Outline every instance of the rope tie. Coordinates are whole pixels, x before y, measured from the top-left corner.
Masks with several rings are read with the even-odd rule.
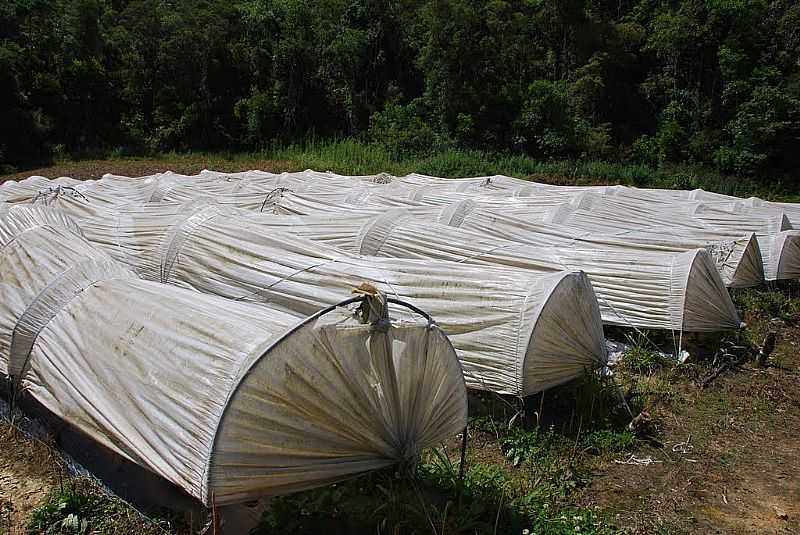
[[[387,333],[391,325],[388,312],[388,304],[386,295],[371,284],[365,282],[353,289],[352,293],[363,296],[363,300],[355,312],[355,316],[361,323],[370,325],[374,330],[383,333]]]
[[[76,199],[80,198],[88,202],[90,201],[86,196],[73,186],[56,185],[58,186],[52,186],[38,192],[31,202],[35,205],[41,198],[45,206],[49,205],[54,200],[64,195],[67,195]]]
[[[685,454],[689,454],[694,450],[694,446],[691,443],[691,435],[689,435],[685,441],[677,443],[672,447],[672,451],[676,453]]]
[[[260,212],[263,212],[266,205],[269,201],[275,199],[275,198],[280,199],[283,197],[283,192],[292,192],[291,188],[285,187],[277,187],[272,190],[268,192],[260,208]]]
[[[627,459],[623,460],[614,460],[614,463],[624,465],[647,466],[657,463],[661,463],[664,461],[655,460],[650,457],[637,457],[632,454]]]
[[[469,256],[462,259],[455,263],[463,263],[475,258],[490,254],[495,251],[500,250],[511,247],[517,247],[525,244],[515,243],[504,244],[504,245],[494,247],[486,251],[482,251]]]
[[[337,257],[305,267],[277,280],[264,288],[259,289],[248,294],[235,298],[234,301],[240,301],[247,300],[254,296],[264,294],[262,293],[281,283],[285,282],[297,275],[314,269],[326,265],[338,262],[339,258]]]

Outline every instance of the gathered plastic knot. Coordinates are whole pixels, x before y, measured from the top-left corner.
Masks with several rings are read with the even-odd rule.
[[[370,283],[364,282],[353,290],[353,294],[364,296],[361,303],[354,313],[356,317],[362,324],[369,324],[376,330],[383,332],[387,332],[390,326],[388,311],[388,304],[386,295]]]
[[[391,183],[394,179],[394,177],[388,173],[382,172],[376,176],[373,181],[377,184],[387,184]]]

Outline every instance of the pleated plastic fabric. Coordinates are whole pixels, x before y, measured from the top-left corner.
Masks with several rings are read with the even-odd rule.
[[[0,185],[0,202],[17,203],[31,201],[41,194],[52,188],[56,188],[59,186],[65,186],[74,187],[82,182],[68,177],[60,177],[52,180],[41,176],[32,176],[25,179],[17,181],[6,181]]]
[[[608,229],[591,231],[558,224],[529,221],[481,209],[470,201],[462,201],[446,207],[439,214],[438,221],[453,226],[509,240],[541,247],[573,247],[596,250],[615,250],[645,253],[666,252],[677,253],[702,248],[708,250],[726,286],[737,288],[756,286],[764,282],[763,265],[759,245],[754,232],[728,239],[720,239],[718,235],[698,230],[687,236],[672,234],[668,230],[634,230]]]
[[[578,227],[590,230],[613,226],[633,230],[649,229],[654,233],[705,239],[737,239],[744,233],[755,232],[763,260],[763,270],[766,281],[798,278],[800,259],[797,255],[799,248],[797,231],[792,230],[790,213],[800,213],[798,205],[791,203],[770,203],[757,198],[744,199],[698,190],[686,191],[627,188],[622,186],[606,187],[570,188],[540,184],[535,187],[549,195],[558,191],[573,197],[571,201],[555,209],[544,220]]]
[[[338,203],[341,210],[348,210],[347,206],[368,203],[373,206],[403,207],[418,212],[425,206],[445,207],[455,202],[471,200],[479,209],[505,216],[513,216],[526,222],[560,226],[571,232],[591,232],[595,237],[612,236],[623,238],[623,233],[642,231],[646,234],[632,239],[639,243],[653,243],[654,234],[663,237],[655,245],[690,244],[696,242],[710,249],[715,259],[727,258],[728,267],[721,270],[726,283],[732,287],[746,287],[757,283],[763,271],[766,280],[796,279],[799,268],[797,234],[785,224],[793,218],[800,221],[800,205],[793,203],[774,203],[755,198],[744,199],[698,190],[684,191],[641,189],[618,186],[555,186],[536,183],[499,175],[459,179],[445,179],[416,174],[399,177],[383,176],[376,184],[376,177],[352,177],[307,171],[281,175],[283,181],[294,180],[301,183],[314,180],[319,184],[312,193],[309,187],[297,187],[298,197],[288,202],[282,199],[277,211],[300,214],[319,211],[323,204],[334,207]],[[719,242],[747,242],[751,233],[756,235],[763,260],[760,270],[751,268],[755,254],[751,245],[730,255],[719,252],[730,248]],[[731,277],[732,257],[741,259],[742,270],[736,278]],[[262,176],[260,180],[267,181],[275,178]]]
[[[552,223],[529,221],[479,208],[473,200],[457,201],[440,209],[412,205],[407,211],[418,218],[474,232],[485,238],[494,238],[542,247],[575,248],[633,254],[665,254],[686,252],[702,247],[709,252],[726,286],[739,288],[756,286],[764,281],[763,265],[759,245],[754,233],[746,233],[725,239],[721,239],[718,232],[708,232],[701,228],[687,236],[647,230],[630,231],[607,229],[603,232],[594,232]],[[317,197],[290,193],[275,202],[268,212],[274,214],[315,214],[304,217],[275,219],[271,224],[298,235],[339,246],[347,245],[354,225],[368,217],[386,213],[394,205],[337,206],[331,197],[324,202]]]
[[[578,270],[587,274],[597,295],[604,323],[638,327],[694,331],[715,331],[739,328],[740,321],[729,295],[708,253],[697,249],[673,252],[643,247],[611,247],[590,249],[580,242],[573,242],[571,247],[538,247],[420,220],[401,210],[394,209],[381,216],[370,218],[340,216],[331,224],[318,217],[306,218],[295,216],[260,216],[257,221],[266,227],[286,230],[305,237],[335,243],[351,252],[376,256],[450,261],[466,264],[506,267],[539,273]],[[346,221],[351,221],[350,244],[341,238]],[[703,300],[691,300],[686,295],[695,292],[703,293]]]
[[[301,187],[289,200],[281,199],[275,203],[274,212],[301,214],[317,213],[326,209],[349,211],[380,206],[403,207],[421,215],[426,207],[441,207],[444,212],[452,205],[471,203],[480,211],[520,219],[523,224],[541,224],[554,233],[558,228],[583,239],[587,233],[599,239],[610,237],[638,244],[685,249],[693,246],[708,248],[716,260],[725,260],[720,270],[727,285],[731,287],[745,287],[757,284],[766,276],[768,280],[791,278],[797,270],[795,252],[797,248],[794,233],[781,234],[771,222],[776,219],[770,215],[753,213],[753,199],[748,200],[749,204],[736,203],[736,210],[716,199],[710,207],[679,192],[660,193],[665,190],[640,190],[620,186],[582,187],[547,186],[501,176],[481,177],[470,179],[440,179],[418,175],[391,178],[387,186],[377,187],[369,182],[371,177],[350,177],[305,171],[288,176],[282,175],[283,180],[320,180],[323,184],[313,193]],[[750,234],[756,234],[764,264],[758,269],[752,264],[756,253],[750,241]],[[727,215],[713,217],[704,212],[717,207],[727,209]],[[625,239],[629,232],[643,232],[640,236]],[[335,184],[344,184],[351,188],[348,192]],[[737,242],[733,248],[724,242]]]
[[[502,203],[491,203],[488,210],[485,203],[466,198],[443,206],[427,206],[419,202],[375,195],[369,197],[370,205],[349,204],[347,195],[332,193],[312,195],[288,193],[273,202],[268,212],[286,214],[345,214],[349,217],[380,214],[391,208],[401,207],[420,217],[500,238],[543,247],[577,247],[604,250],[626,249],[630,251],[653,252],[663,251],[680,252],[703,247],[710,252],[726,286],[738,288],[756,286],[765,280],[765,263],[768,269],[777,270],[773,255],[763,260],[756,235],[752,232],[709,229],[699,223],[689,227],[665,227],[662,223],[657,227],[653,225],[654,218],[633,222],[633,230],[625,228],[626,216],[587,213],[573,224],[566,218],[577,212],[571,207],[548,204],[538,211],[522,210],[528,216],[510,216],[505,214],[515,211],[498,208]],[[769,251],[775,249],[770,238],[763,238]],[[792,257],[786,251],[794,250],[788,246],[781,249],[788,259]],[[784,266],[793,265],[790,259]]]
[[[295,236],[262,224],[262,217],[254,218],[221,211],[218,206],[195,201],[184,205],[164,203],[122,211],[116,219],[85,219],[81,225],[86,236],[119,260],[130,264],[144,278],[182,286],[240,301],[263,303],[300,315],[309,315],[340,300],[342,293],[368,279],[388,295],[404,299],[430,313],[452,341],[461,360],[469,387],[516,395],[527,395],[560,382],[567,381],[605,362],[606,353],[598,307],[590,283],[584,274],[550,269],[537,272],[434,260],[392,259],[362,256]],[[570,325],[559,342],[539,332],[554,317]],[[544,375],[536,378],[539,368]]]
[[[222,505],[324,485],[394,463],[408,461],[462,429],[466,423],[466,387],[455,351],[439,328],[413,313],[377,327],[356,322],[349,310],[337,308],[316,317],[304,318],[268,306],[247,304],[141,279],[42,210],[22,219],[14,210],[0,221],[0,367],[24,393],[97,442],[175,484],[206,505]]]
[[[798,270],[795,266],[797,259],[792,254],[795,233],[782,234],[792,227],[783,214],[767,217],[739,215],[702,206],[683,206],[685,213],[658,205],[649,205],[627,201],[621,202],[611,197],[598,202],[591,210],[580,209],[574,210],[564,205],[554,212],[548,221],[587,230],[601,228],[623,228],[666,233],[673,236],[704,237],[720,240],[740,238],[745,233],[755,233],[763,261],[763,272],[766,280],[773,280],[782,276],[777,269],[781,263],[790,270]],[[671,221],[670,214],[678,214]]]

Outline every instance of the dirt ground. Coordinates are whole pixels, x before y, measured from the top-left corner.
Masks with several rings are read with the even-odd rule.
[[[10,535],[25,532],[24,528],[33,510],[39,506],[52,489],[57,488],[62,480],[62,470],[48,447],[22,434],[4,420],[0,420],[0,533]]]
[[[679,388],[672,403],[658,408],[655,415],[663,447],[649,447],[637,452],[630,464],[604,463],[598,467],[583,497],[583,505],[597,505],[613,515],[616,525],[632,533],[800,534],[800,415],[800,358],[798,351],[800,328],[784,331],[775,354],[776,366],[765,370],[747,365],[740,370],[723,375],[704,391],[694,386]]]
[[[31,169],[7,175],[0,175],[0,183],[7,180],[18,180],[33,176],[43,176],[49,178],[55,178],[66,176],[78,179],[99,179],[105,174],[115,174],[134,177],[151,175],[169,170],[181,174],[196,174],[205,169],[223,172],[237,172],[255,169],[268,170],[272,172],[297,171],[295,163],[284,160],[267,160],[253,159],[239,160],[204,154],[188,154],[184,155],[170,155],[168,159],[138,158],[124,158],[108,160],[88,160],[60,162],[47,167]]]

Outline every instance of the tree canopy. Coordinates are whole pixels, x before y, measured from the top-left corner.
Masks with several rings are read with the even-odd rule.
[[[398,154],[425,153],[440,147],[463,147],[524,154],[543,159],[588,158],[645,162],[654,165],[681,162],[709,165],[733,174],[793,174],[800,160],[800,2],[787,0],[321,0],[5,0],[0,5],[0,164],[21,165],[55,154],[118,150],[134,153],[170,150],[246,150],[309,139],[356,136],[379,143]]]

